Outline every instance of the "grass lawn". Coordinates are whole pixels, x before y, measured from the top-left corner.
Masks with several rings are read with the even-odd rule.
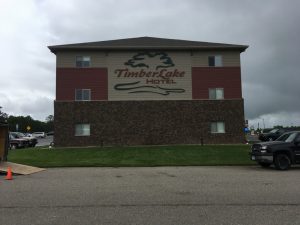
[[[216,165],[250,165],[254,164],[249,158],[248,153],[250,149],[250,145],[220,145],[190,146],[177,146],[121,147],[112,147],[76,148],[60,148],[48,149],[38,148],[10,150],[8,156],[8,161],[18,163],[41,167],[91,167],[96,166],[119,167],[123,166],[127,167],[134,166],[189,166]]]

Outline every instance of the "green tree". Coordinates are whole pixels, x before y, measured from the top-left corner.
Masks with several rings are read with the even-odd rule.
[[[9,128],[10,126],[10,131],[16,131],[16,124],[18,124],[18,131],[23,132],[28,132],[27,129],[28,126],[32,127],[31,128],[29,132],[34,132],[41,131],[48,132],[50,131],[49,124],[46,123],[38,120],[34,120],[32,117],[28,116],[24,117],[25,116],[9,116],[8,118]]]
[[[54,116],[52,115],[50,115],[46,117],[46,128],[47,132],[55,130],[54,129]]]
[[[8,114],[7,114],[1,111],[3,110],[1,110],[2,108],[0,105],[0,122],[6,122],[8,117]]]
[[[52,115],[48,115],[50,116],[47,116],[45,120],[46,120],[47,124],[49,122],[54,122],[54,116]]]

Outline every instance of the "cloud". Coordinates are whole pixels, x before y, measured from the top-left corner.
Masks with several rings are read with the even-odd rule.
[[[0,94],[1,104],[5,105],[5,108],[1,109],[5,112],[10,115],[21,116],[26,116],[28,115],[36,119],[38,119],[44,121],[46,117],[47,116],[51,114],[52,116],[53,114],[53,99],[45,95],[42,91],[34,93],[36,94],[34,95],[23,95],[23,91],[18,92],[17,90],[13,95],[8,96],[4,94]]]
[[[297,27],[300,16],[298,12],[300,1],[285,2],[280,0],[265,1],[251,0],[240,1],[236,0],[218,1],[200,0],[156,0],[150,1],[128,0],[121,1],[113,0],[67,0],[63,1],[53,0],[45,0],[11,1],[0,0],[1,7],[0,12],[0,48],[5,54],[1,54],[1,63],[0,104],[4,110],[13,114],[30,113],[36,118],[43,119],[53,112],[53,101],[55,97],[55,56],[47,50],[47,45],[106,40],[143,36],[149,36],[202,41],[244,44],[251,46],[241,55],[242,69],[243,95],[245,100],[245,117],[255,124],[263,116],[266,121],[273,121],[277,124],[286,123],[298,123],[297,119],[292,116],[300,112],[300,107],[297,103],[300,92],[299,85],[300,81],[299,70],[300,47],[298,43],[300,31]],[[43,110],[48,107],[40,103],[48,101],[51,107],[47,113]],[[35,105],[28,109],[25,101],[32,101]],[[14,107],[14,101],[24,107]]]
[[[273,113],[260,115],[259,117],[254,119],[251,121],[251,125],[255,127],[255,128],[259,127],[260,128],[271,128],[278,125],[283,126],[288,126],[286,127],[292,126],[296,126],[300,124],[300,112],[281,112],[277,113]]]
[[[53,114],[53,105],[55,85],[55,57],[51,56],[46,47],[46,43],[49,38],[48,33],[43,31],[47,29],[46,19],[40,15],[33,1],[22,2],[10,1],[5,1],[0,10],[0,27],[5,27],[0,32],[1,41],[0,42],[0,48],[5,54],[1,54],[1,65],[0,104],[5,112],[11,115],[32,115],[34,118],[43,120],[47,114]],[[46,101],[49,105],[42,104]]]

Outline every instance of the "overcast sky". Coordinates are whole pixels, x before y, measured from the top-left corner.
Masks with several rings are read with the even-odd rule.
[[[249,120],[251,125],[263,127],[263,121],[266,127],[271,127],[275,125],[300,125],[300,74],[300,25],[300,0],[285,1],[281,0],[160,0],[22,0],[0,0],[0,64],[1,68],[0,79],[0,105],[3,111],[11,115],[30,115],[35,119],[44,120],[49,114],[53,114],[53,102],[55,98],[55,55],[50,52],[46,46],[50,45],[107,40],[144,36],[250,45],[248,49],[241,55],[243,96],[245,100],[245,117]]]

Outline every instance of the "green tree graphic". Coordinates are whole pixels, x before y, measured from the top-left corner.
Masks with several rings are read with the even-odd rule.
[[[145,61],[147,57],[150,58],[159,57],[161,64],[156,66],[156,69],[162,68],[166,68],[175,66],[175,65],[170,57],[166,53],[162,52],[144,52],[134,55],[131,59],[124,63],[124,65],[134,67],[132,68],[141,67],[149,68],[149,65],[146,64]]]

